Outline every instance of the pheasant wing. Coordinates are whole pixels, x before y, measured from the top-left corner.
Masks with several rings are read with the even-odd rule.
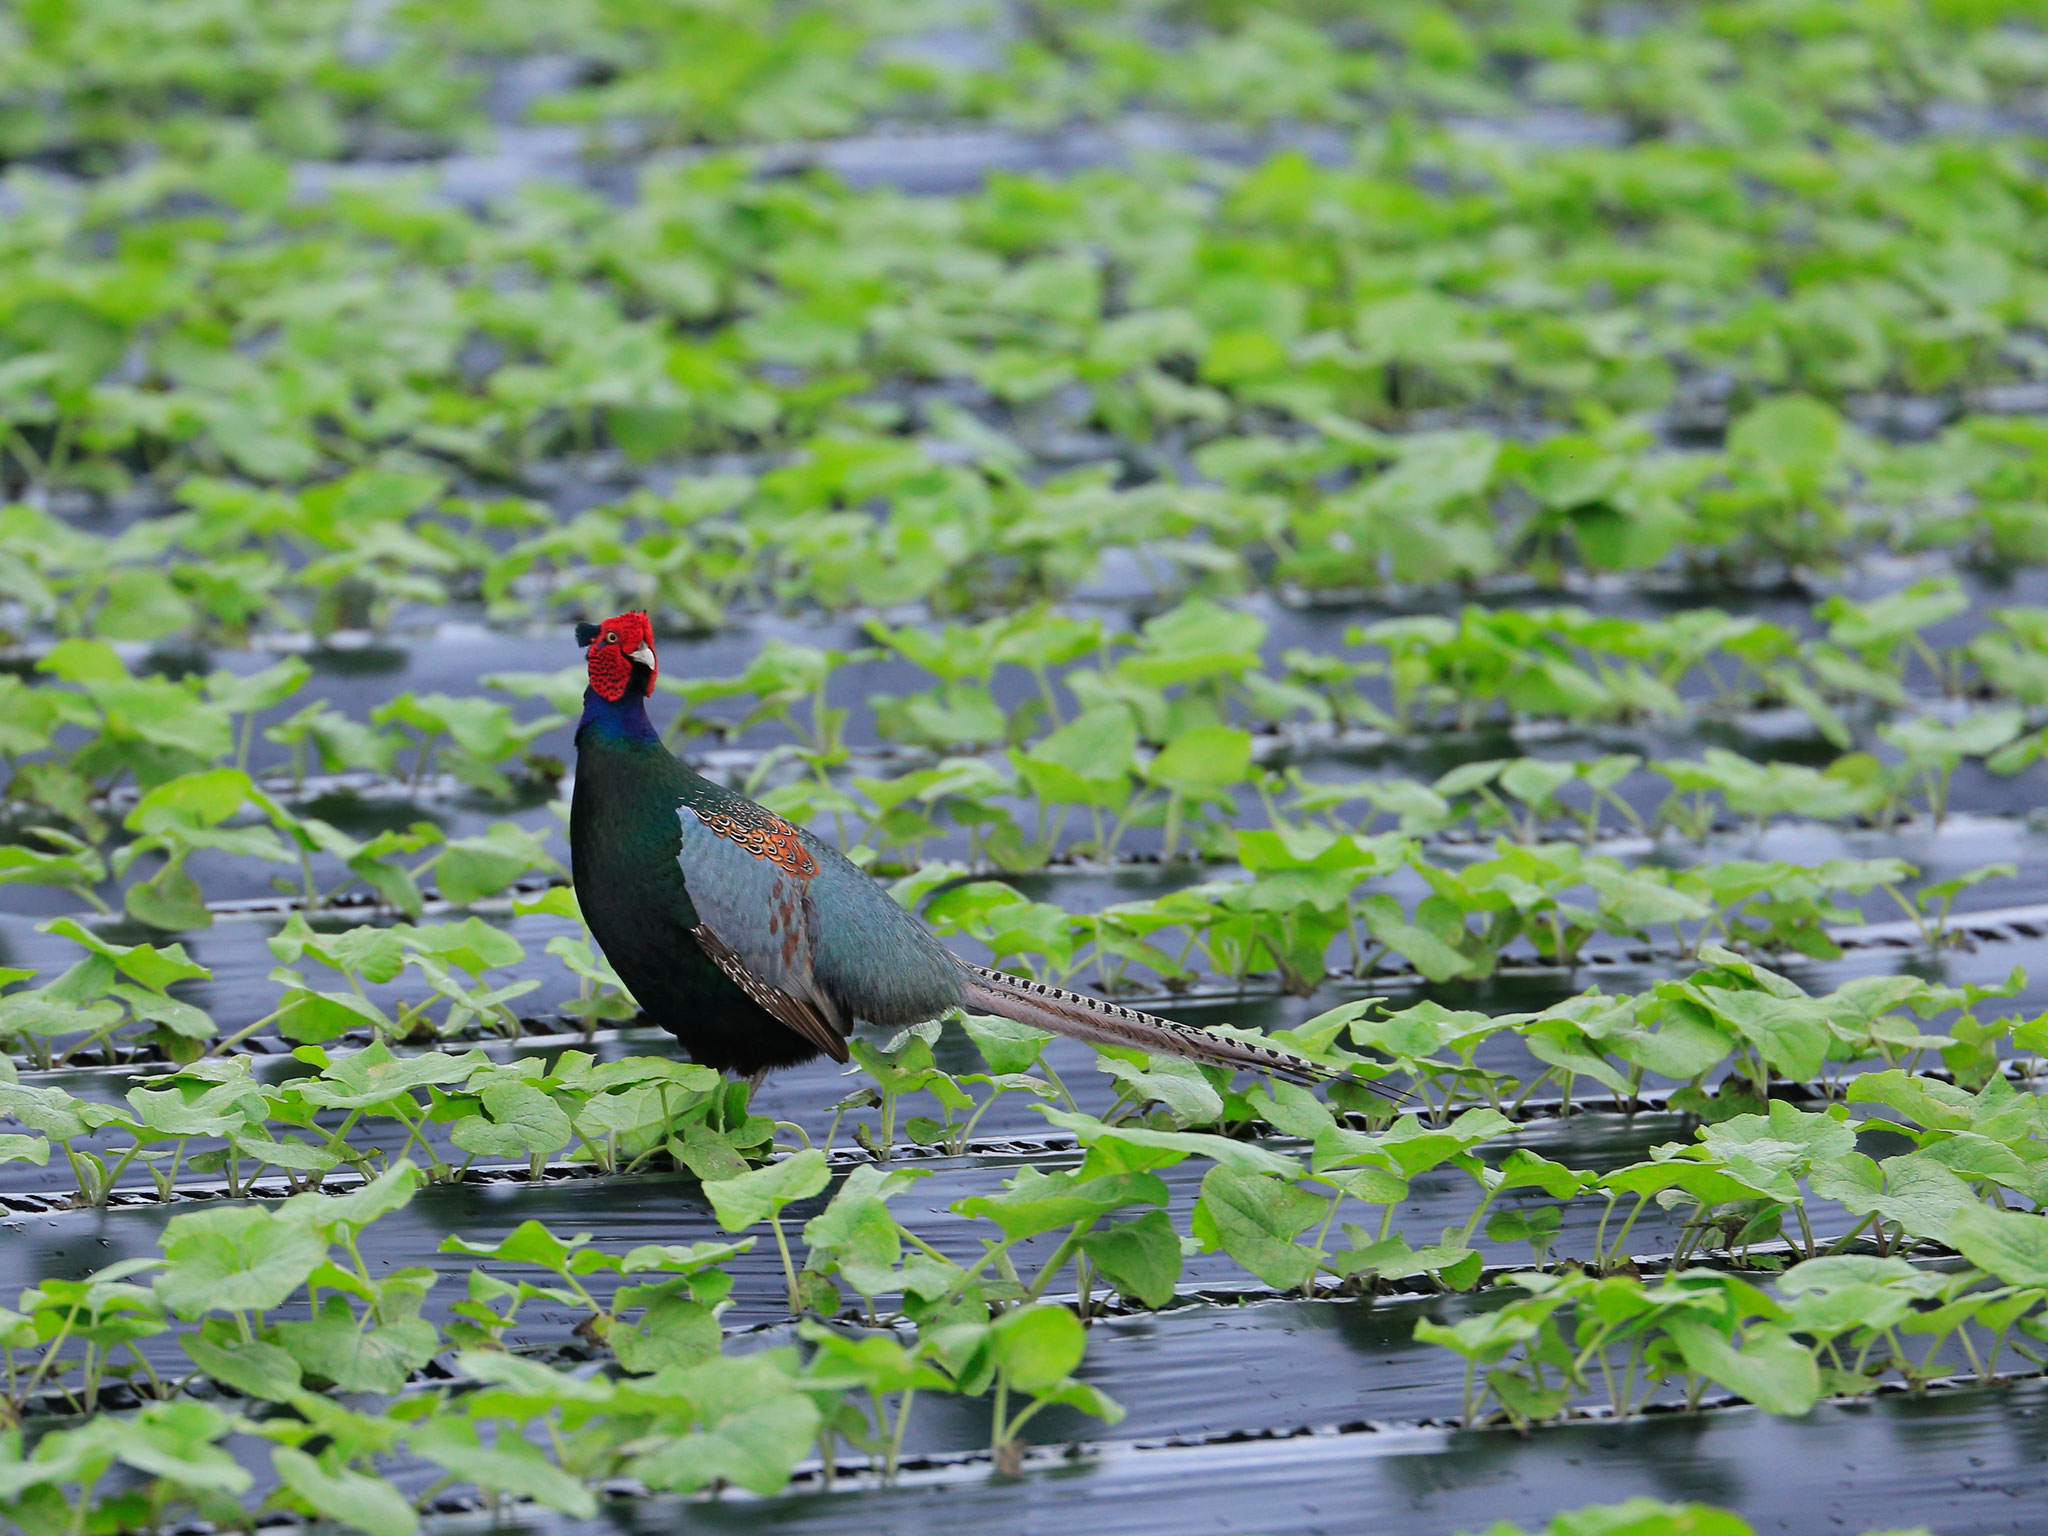
[[[716,965],[769,1014],[840,1063],[849,1060],[840,1013],[814,976],[812,936],[815,913],[808,890],[818,864],[788,823],[757,807],[745,806],[739,815],[684,806],[677,807],[681,833],[680,863],[689,897],[698,917],[693,936]]]

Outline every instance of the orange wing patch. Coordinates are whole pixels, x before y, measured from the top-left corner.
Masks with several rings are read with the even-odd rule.
[[[802,844],[794,827],[782,819],[764,811],[757,820],[743,820],[723,813],[704,811],[696,813],[703,825],[712,832],[734,843],[755,857],[767,860],[798,879],[807,881],[817,873],[818,866],[815,858]]]

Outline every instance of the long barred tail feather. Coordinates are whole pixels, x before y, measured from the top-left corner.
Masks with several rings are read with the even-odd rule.
[[[972,1009],[1089,1042],[1177,1056],[1221,1066],[1268,1072],[1306,1084],[1340,1075],[1298,1056],[989,968],[969,965],[965,1004]]]

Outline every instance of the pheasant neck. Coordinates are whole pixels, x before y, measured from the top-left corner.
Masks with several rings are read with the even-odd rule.
[[[582,741],[587,733],[615,740],[649,744],[658,743],[660,737],[646,714],[644,691],[630,684],[622,697],[615,701],[606,699],[594,689],[585,688],[583,712],[576,733],[577,741]]]

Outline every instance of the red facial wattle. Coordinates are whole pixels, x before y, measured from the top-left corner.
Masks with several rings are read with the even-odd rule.
[[[606,700],[616,702],[624,697],[631,683],[635,661],[645,665],[648,673],[646,692],[652,693],[659,672],[653,648],[651,625],[645,613],[633,612],[615,616],[604,623],[587,650],[588,672],[590,687]]]

